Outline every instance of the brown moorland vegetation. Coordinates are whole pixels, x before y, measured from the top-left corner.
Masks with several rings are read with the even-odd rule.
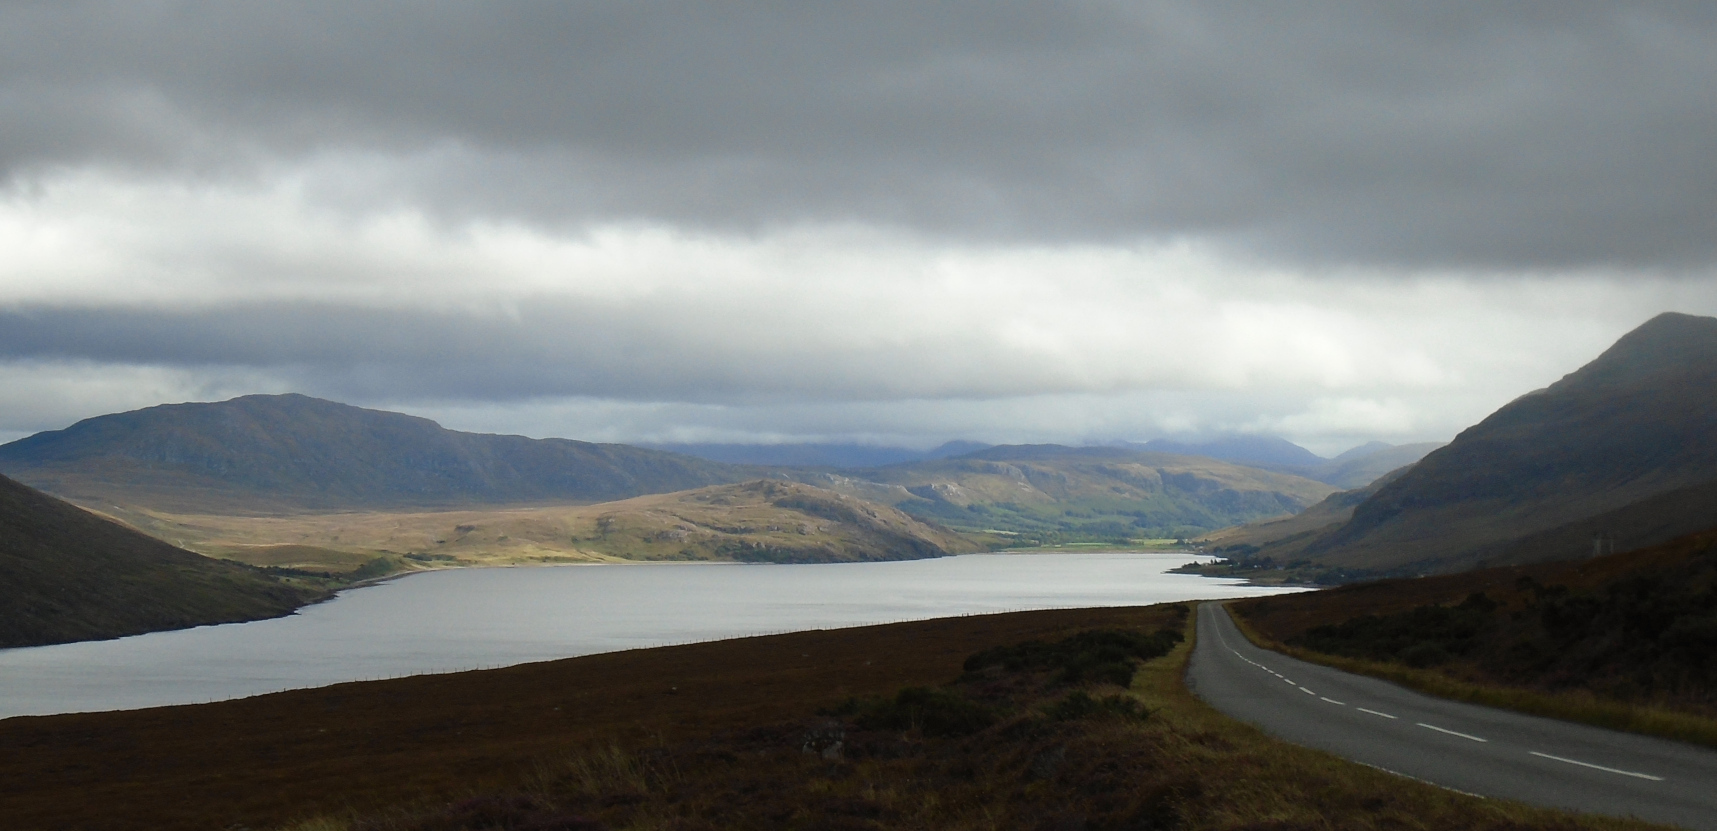
[[[1394,680],[1436,694],[1717,746],[1717,529],[1650,548],[1578,561],[1507,567],[1434,577],[1378,581],[1311,593],[1246,600],[1231,604],[1243,629],[1260,642],[1307,659]]]
[[[1190,643],[1173,641],[1188,621],[1183,606],[1018,613],[765,637],[595,656],[488,671],[334,686],[207,705],[0,720],[0,812],[10,828],[162,829],[175,828],[329,829],[864,828],[1314,828],[1637,829],[1651,826],[1475,799],[1277,742],[1202,705],[1180,682]]]

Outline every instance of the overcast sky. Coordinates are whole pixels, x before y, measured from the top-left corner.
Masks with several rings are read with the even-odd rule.
[[[1519,394],[1553,382],[1659,311],[1717,314],[1717,11],[1711,3],[694,3],[80,2],[0,3],[0,440],[149,404],[290,391],[430,416],[458,429],[617,441],[1081,442],[1234,431],[1280,435],[1329,455],[1361,442],[1446,439]]]

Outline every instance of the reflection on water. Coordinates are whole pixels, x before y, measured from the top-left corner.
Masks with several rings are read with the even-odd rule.
[[[736,566],[711,564],[608,565],[439,571],[350,591],[286,618],[151,634],[109,641],[0,651],[0,717],[194,703],[348,681],[498,666],[602,652],[760,634],[1025,609],[1141,605],[1178,600],[1251,596],[1283,591],[1163,571],[1189,560],[1186,554],[1084,553],[1028,555],[978,555],[889,563]]]

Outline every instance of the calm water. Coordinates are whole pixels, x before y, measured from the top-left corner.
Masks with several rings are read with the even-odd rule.
[[[750,635],[1024,609],[1137,605],[1179,600],[1252,596],[1282,591],[1164,571],[1188,561],[1188,554],[1082,553],[1078,554],[980,555],[889,563],[742,566],[701,564],[617,565],[457,570],[426,573],[351,591],[286,618],[151,634],[109,641],[0,651],[0,717],[194,703],[349,681],[498,666],[595,653]]]

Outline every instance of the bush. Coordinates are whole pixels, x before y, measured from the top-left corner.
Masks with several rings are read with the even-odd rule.
[[[947,690],[922,687],[902,688],[893,698],[849,702],[847,710],[856,710],[855,724],[865,729],[916,730],[928,737],[953,737],[969,735],[984,729],[996,721],[996,715],[988,708]]]
[[[1065,721],[1097,717],[1109,717],[1132,721],[1145,721],[1151,713],[1137,700],[1127,695],[1112,695],[1096,699],[1081,689],[1071,693],[1047,710],[1050,717],[1059,721]]]

